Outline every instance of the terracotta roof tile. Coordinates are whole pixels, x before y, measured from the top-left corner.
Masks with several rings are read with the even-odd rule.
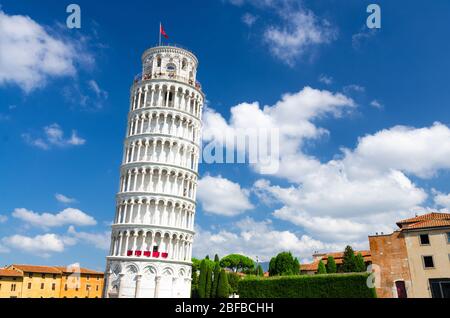
[[[343,263],[343,258],[344,252],[334,252],[332,253],[328,253],[322,256],[322,261],[326,266],[328,257],[331,256],[334,258],[336,264],[339,265]],[[319,261],[315,261],[315,262],[307,264],[301,264],[301,267],[300,267],[302,271],[317,271],[318,267]],[[363,257],[365,262],[370,262],[372,261],[371,252],[367,250],[362,250],[364,251],[354,251],[355,255],[357,255],[361,253]]]
[[[418,229],[430,228],[437,227],[446,227],[450,226],[450,213],[438,213],[434,212],[411,218],[407,219],[397,222],[397,224],[401,230]]]
[[[442,213],[432,212],[434,213],[430,213],[418,216],[411,218],[405,219],[397,222],[397,224],[414,223],[421,221],[428,220],[435,220],[450,219],[450,213]]]
[[[55,267],[49,266],[45,266],[27,265],[17,264],[13,264],[12,267],[16,269],[20,270],[24,272],[41,273],[57,274],[61,274],[61,271]]]
[[[0,268],[0,276],[7,277],[22,277],[23,275],[24,274],[16,270],[4,268]]]

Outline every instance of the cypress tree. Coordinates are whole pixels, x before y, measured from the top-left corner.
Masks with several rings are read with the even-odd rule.
[[[218,282],[219,282],[220,270],[221,269],[219,264],[217,262],[214,269],[213,280],[213,281],[211,293],[211,298],[217,298]]]
[[[218,286],[217,293],[217,297],[220,298],[228,298],[229,296],[230,287],[228,281],[228,276],[224,269],[220,270]]]
[[[256,273],[257,276],[264,276],[264,271],[261,265],[258,265]]]
[[[203,259],[200,265],[200,273],[198,285],[198,294],[199,298],[205,298],[206,296],[206,290],[207,272],[208,270],[205,259],[204,261]]]
[[[211,298],[212,282],[212,270],[210,266],[207,266],[206,282],[205,293],[205,298]]]
[[[343,272],[347,273],[352,272],[356,272],[356,258],[354,252],[354,251],[351,246],[347,246],[345,249],[343,259],[342,268]]]
[[[325,265],[322,260],[320,260],[318,266],[318,274],[325,274],[327,273]]]
[[[364,259],[361,253],[358,253],[355,259],[355,271],[358,272],[364,272],[366,271],[366,267],[365,264]]]
[[[215,254],[214,261],[214,262],[219,263],[220,261],[218,254]]]
[[[326,267],[327,273],[332,274],[337,272],[337,266],[335,261],[333,257],[331,256],[329,256],[327,260],[327,264]]]

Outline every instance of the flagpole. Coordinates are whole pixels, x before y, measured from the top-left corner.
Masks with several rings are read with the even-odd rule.
[[[159,34],[159,46],[161,46],[161,27],[162,23],[160,21]]]

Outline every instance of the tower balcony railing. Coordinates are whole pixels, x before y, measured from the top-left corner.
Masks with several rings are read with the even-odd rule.
[[[201,83],[199,81],[195,81],[192,79],[177,75],[173,73],[152,73],[154,74],[148,73],[144,74],[140,73],[140,74],[136,75],[134,79],[134,86],[138,85],[143,81],[155,79],[163,79],[174,80],[186,83],[192,86],[201,91],[202,89]]]

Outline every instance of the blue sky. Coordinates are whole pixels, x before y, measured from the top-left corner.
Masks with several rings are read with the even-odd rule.
[[[1,263],[69,264],[77,262],[96,269],[103,269],[108,246],[110,223],[114,215],[114,197],[117,189],[132,79],[141,70],[140,57],[145,49],[157,43],[159,20],[163,23],[172,43],[180,44],[195,52],[200,62],[198,75],[209,105],[204,117],[207,141],[215,139],[214,130],[256,126],[262,117],[282,130],[281,170],[275,175],[263,175],[248,165],[202,164],[196,223],[198,233],[194,246],[194,255],[240,252],[265,260],[282,250],[290,250],[302,260],[310,258],[311,252],[337,250],[349,243],[358,248],[367,248],[367,235],[393,229],[397,219],[432,210],[448,211],[450,207],[450,137],[449,122],[450,44],[448,40],[450,3],[446,1],[376,1],[382,9],[382,28],[370,31],[366,26],[366,6],[374,1],[351,0],[347,1],[240,0],[188,1],[77,1],[82,11],[82,29],[72,30],[65,27],[67,1],[4,1],[0,2],[0,257]]]

